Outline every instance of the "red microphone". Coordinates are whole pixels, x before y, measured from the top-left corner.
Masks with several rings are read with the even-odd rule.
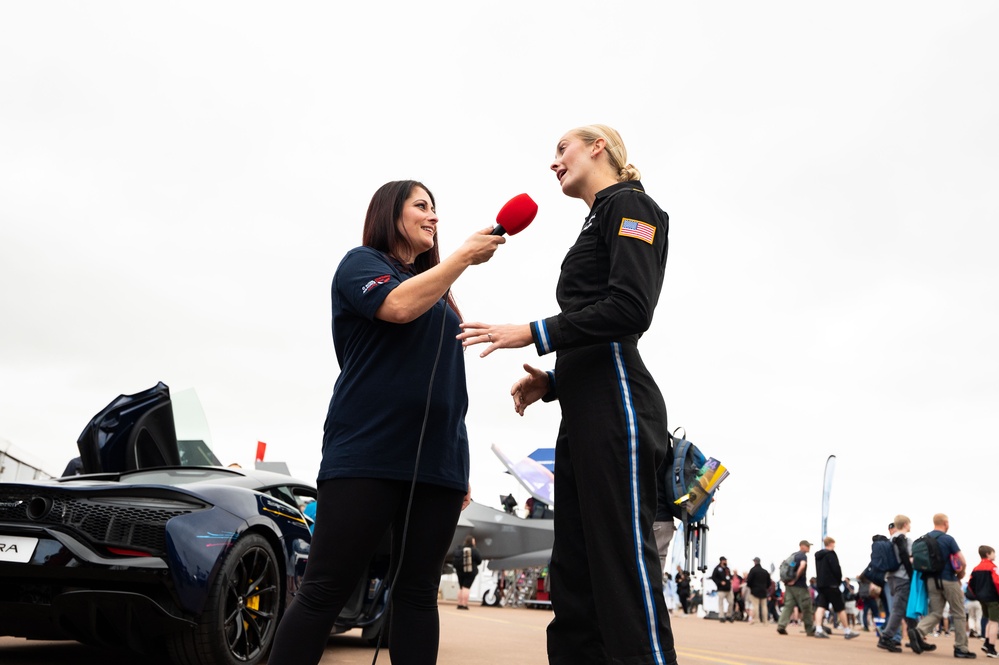
[[[501,209],[496,218],[497,223],[490,235],[503,235],[507,233],[514,235],[526,228],[534,219],[539,208],[527,193],[522,193],[509,200]]]

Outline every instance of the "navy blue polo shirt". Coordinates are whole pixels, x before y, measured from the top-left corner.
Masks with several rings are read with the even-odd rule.
[[[470,464],[465,419],[468,404],[463,349],[455,336],[460,333],[458,317],[442,298],[429,311],[410,323],[396,324],[375,319],[375,312],[394,288],[414,275],[404,266],[371,247],[358,247],[347,253],[337,269],[332,286],[332,331],[335,350],[341,371],[334,388],[324,429],[323,456],[318,479],[358,477],[411,480],[426,406],[429,385],[445,316],[440,360],[435,375],[418,476],[419,481],[466,491]]]

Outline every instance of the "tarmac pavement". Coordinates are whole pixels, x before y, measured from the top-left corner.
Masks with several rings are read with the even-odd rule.
[[[807,637],[801,627],[789,626],[787,636],[778,635],[774,624],[725,623],[688,616],[674,616],[672,621],[680,664],[763,665],[876,665],[883,663],[916,663],[953,662],[953,637],[930,638],[938,647],[936,651],[917,655],[906,648],[903,653],[890,653],[876,648],[875,632],[864,632],[856,639],[846,641],[838,631],[825,641]],[[473,606],[467,611],[457,610],[455,602],[441,601],[441,642],[438,665],[546,665],[545,629],[552,616],[549,609],[536,609]],[[0,636],[0,662],[4,665],[130,665],[140,661],[144,665],[162,665],[166,660],[104,650],[72,642],[37,642]],[[321,665],[371,665],[375,651],[361,640],[359,630],[330,639]],[[971,639],[968,647],[982,659],[981,639]],[[386,665],[391,662],[388,651],[382,649],[376,662]]]

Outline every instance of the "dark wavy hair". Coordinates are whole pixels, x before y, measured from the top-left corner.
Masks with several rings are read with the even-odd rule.
[[[369,204],[365,217],[362,236],[362,244],[382,252],[398,260],[394,253],[397,247],[402,246],[412,248],[409,238],[400,232],[398,222],[401,218],[404,204],[411,194],[414,188],[419,187],[426,191],[431,200],[431,204],[436,207],[434,196],[427,186],[416,180],[401,180],[386,183],[375,192]],[[434,234],[433,247],[416,256],[412,266],[414,274],[419,274],[439,264],[440,257],[437,233]],[[461,319],[461,314],[450,291],[448,291],[447,302]]]

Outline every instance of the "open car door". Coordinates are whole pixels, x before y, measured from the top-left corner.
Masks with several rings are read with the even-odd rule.
[[[180,464],[180,459],[169,389],[164,383],[159,382],[155,387],[133,395],[120,395],[91,420],[81,434],[77,442],[81,457],[82,473],[121,472],[138,469],[165,466],[176,466]]]

